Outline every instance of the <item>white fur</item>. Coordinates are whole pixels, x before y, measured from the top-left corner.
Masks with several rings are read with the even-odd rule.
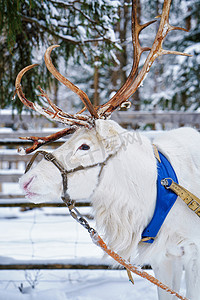
[[[160,230],[156,239],[153,244],[146,244],[140,242],[142,232],[151,219],[155,208],[156,196],[157,164],[152,147],[152,141],[158,148],[171,162],[176,172],[180,184],[196,195],[200,197],[200,136],[198,132],[190,128],[183,128],[161,133],[149,138],[142,134],[126,131],[113,121],[97,120],[95,128],[91,130],[87,129],[80,129],[62,146],[54,151],[54,155],[61,161],[66,169],[71,170],[80,165],[87,166],[104,161],[109,155],[113,154],[103,169],[100,179],[98,177],[100,166],[76,172],[68,176],[68,192],[72,199],[81,199],[91,197],[95,214],[97,225],[103,236],[111,248],[127,259],[130,258],[133,263],[142,265],[147,263],[151,265],[154,270],[156,277],[175,290],[179,290],[183,267],[185,272],[187,291],[187,297],[191,300],[200,300],[200,221],[197,215],[188,208],[182,200],[178,198]],[[62,182],[60,173],[52,163],[42,160],[38,165],[21,178],[20,183],[32,202],[55,201],[62,195]],[[171,300],[176,298],[159,289],[159,300]],[[83,144],[90,145],[90,150],[80,150],[79,147]]]

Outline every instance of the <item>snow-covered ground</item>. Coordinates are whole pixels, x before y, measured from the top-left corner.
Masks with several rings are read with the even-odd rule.
[[[101,250],[93,244],[87,232],[69,216],[66,208],[50,208],[29,210],[21,213],[18,208],[1,208],[0,219],[0,264],[29,263],[63,263],[100,264],[104,263],[108,264],[111,262],[102,258],[103,254]],[[152,284],[141,278],[134,276],[135,282],[135,287],[130,283],[125,270],[113,270],[25,270],[0,270],[0,300],[20,300],[24,299],[51,300],[72,300],[99,300],[142,299],[146,299],[153,300],[157,299],[156,288]],[[82,208],[81,212],[85,214],[91,213],[88,208]],[[94,222],[90,220],[92,226]],[[30,288],[32,284],[35,288]]]
[[[21,213],[18,208],[1,208],[0,219],[0,264],[27,263],[31,264],[40,262],[47,263],[72,263],[93,264],[104,263],[108,264],[111,262],[102,258],[103,254],[101,250],[92,243],[86,230],[85,230],[69,216],[66,208],[50,208],[29,210]],[[134,275],[135,285],[133,286],[128,280],[125,270],[107,270],[25,270],[16,271],[14,270],[0,270],[0,300],[80,300],[137,300],[141,299],[154,300],[158,299],[157,296],[156,287],[146,280]],[[90,213],[89,208],[82,208],[81,212],[85,214]],[[152,270],[147,272],[153,274]],[[90,220],[92,226],[94,222]],[[30,288],[32,284],[35,288]],[[184,286],[181,291],[184,292]]]
[[[157,298],[155,285],[154,286],[143,279],[139,277],[133,276],[135,280],[135,285],[133,286],[127,279],[126,271],[98,270],[91,271],[85,270],[73,270],[47,271],[41,270],[38,279],[38,284],[35,289],[31,289],[27,281],[26,281],[24,272],[20,271],[11,271],[7,272],[1,271],[0,276],[1,280],[0,285],[0,299],[3,300],[56,300],[134,300],[142,300],[140,299],[149,300],[156,300]],[[22,294],[18,288],[23,284],[24,291],[28,294]],[[37,273],[34,271],[29,271],[32,276]]]

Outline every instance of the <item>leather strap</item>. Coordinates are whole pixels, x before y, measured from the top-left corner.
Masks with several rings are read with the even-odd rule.
[[[135,283],[134,284],[134,279],[133,279],[131,271],[127,268],[126,267],[127,274],[130,282],[134,285]]]
[[[180,197],[192,211],[194,211],[200,218],[200,199],[196,196],[180,185],[176,183],[170,178],[164,178],[161,183],[166,189],[170,189]]]
[[[161,162],[161,161],[159,153],[157,148],[156,145],[152,144],[155,158],[157,159],[160,164]]]

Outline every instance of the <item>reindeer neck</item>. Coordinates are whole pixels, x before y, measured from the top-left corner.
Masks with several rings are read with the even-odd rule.
[[[121,254],[125,256],[130,255],[129,250],[133,248],[133,244],[137,245],[141,237],[142,232],[152,217],[155,206],[156,196],[156,190],[157,168],[152,146],[149,140],[145,137],[141,137],[141,143],[129,143],[126,147],[122,148],[116,156],[109,160],[101,175],[101,180],[92,198],[93,206],[98,227],[102,229],[111,247],[116,250],[121,251]]]

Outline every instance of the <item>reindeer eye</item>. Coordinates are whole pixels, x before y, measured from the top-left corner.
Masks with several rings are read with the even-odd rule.
[[[82,150],[89,150],[90,148],[90,146],[86,144],[83,144],[77,149]]]

